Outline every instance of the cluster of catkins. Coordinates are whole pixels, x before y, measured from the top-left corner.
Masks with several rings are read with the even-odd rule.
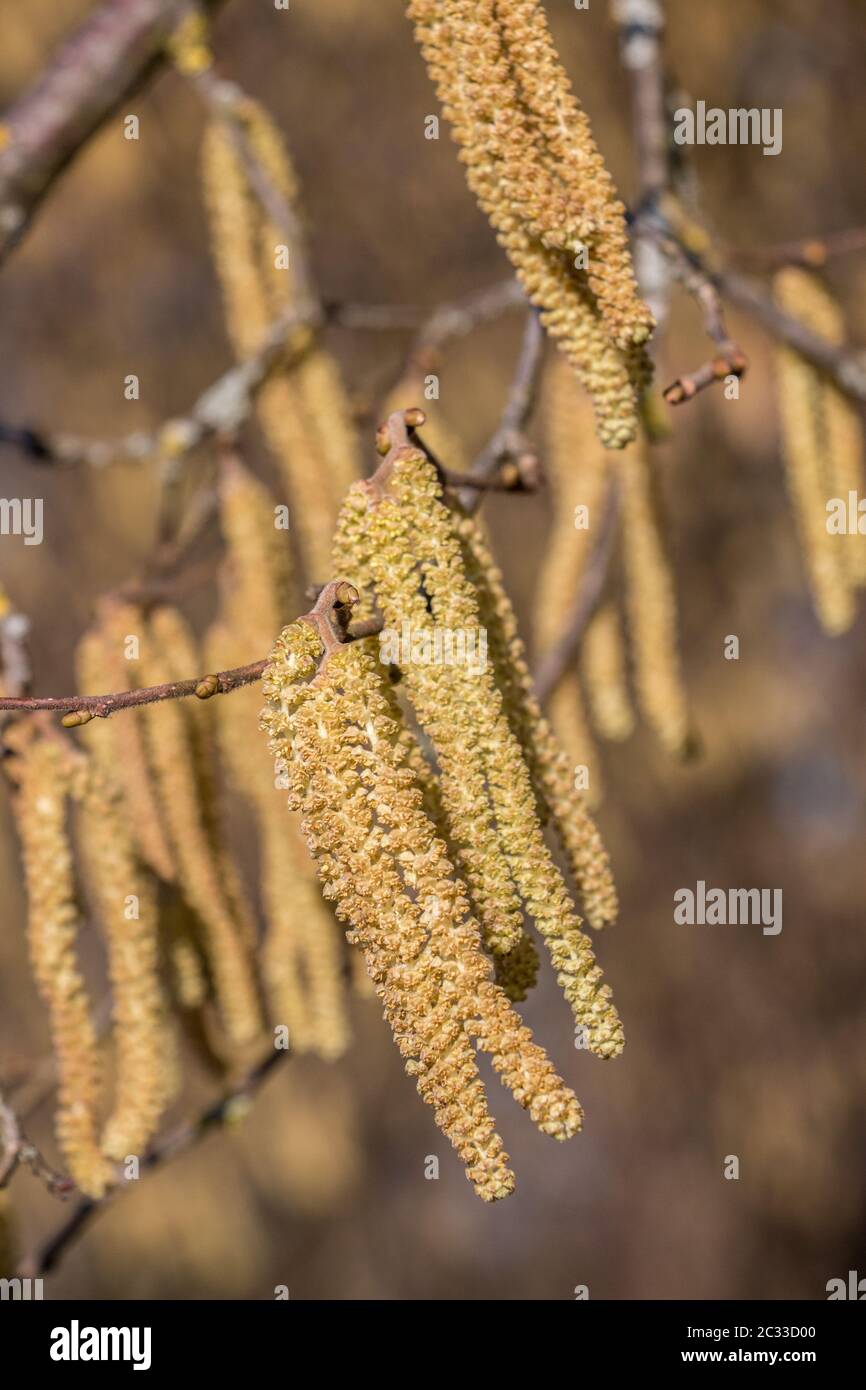
[[[261,696],[253,686],[216,700],[159,701],[103,719],[77,715],[79,744],[37,721],[19,720],[4,732],[28,893],[28,931],[33,972],[48,1009],[58,1076],[57,1137],[66,1165],[81,1190],[98,1197],[113,1180],[116,1163],[144,1152],[181,1083],[179,1029],[212,1069],[231,1074],[261,1052],[269,1028],[284,1028],[291,1049],[333,1059],[345,1050],[349,1037],[346,951],[335,919],[322,898],[296,818],[287,819],[256,729]],[[234,454],[222,459],[218,486],[224,549],[220,611],[201,648],[179,611],[164,602],[145,607],[118,599],[104,599],[77,652],[79,688],[88,695],[168,684],[203,669],[230,669],[269,647],[292,602],[288,539],[275,526],[274,500]],[[226,789],[251,818],[257,834],[263,934],[251,905],[255,898],[233,860],[223,814]],[[100,1036],[82,959],[91,965],[93,943],[82,928],[89,918],[98,922],[104,939],[110,1008],[105,1036]],[[107,1113],[104,1098],[111,1078],[114,1101]]]
[[[543,5],[537,0],[410,0],[408,8],[425,61],[464,161],[469,185],[495,230],[530,300],[542,310],[542,321],[593,400],[599,436],[608,448],[622,448],[637,436],[639,399],[650,375],[644,346],[654,326],[650,311],[639,297],[628,242],[624,210],[592,135],[587,116],[573,92],[550,33]]]
[[[815,608],[823,628],[830,634],[842,633],[853,623],[857,589],[866,585],[866,542],[855,524],[839,534],[828,528],[828,503],[836,502],[847,518],[850,492],[859,500],[866,491],[862,429],[856,410],[839,389],[790,347],[779,347],[775,358],[783,459]],[[818,278],[804,269],[789,267],[776,273],[774,290],[778,305],[832,345],[845,341],[845,324],[840,308]]]
[[[533,633],[537,651],[542,657],[562,633],[563,596],[578,594],[604,523],[606,507],[619,504],[621,519],[621,595],[614,585],[587,625],[576,665],[567,670],[551,694],[548,714],[563,744],[587,772],[590,801],[599,801],[602,781],[594,758],[591,730],[605,740],[627,740],[635,726],[635,707],[672,757],[687,758],[693,750],[694,740],[678,654],[676,596],[661,517],[661,504],[652,449],[643,438],[619,454],[606,450],[594,430],[591,407],[562,359],[555,359],[546,374],[541,401],[545,432],[545,473],[552,505],[552,524],[535,593]]]
[[[480,529],[444,494],[436,468],[425,452],[407,442],[394,446],[372,479],[353,485],[341,510],[332,566],[344,579],[327,587],[313,613],[282,630],[265,674],[263,724],[329,900],[363,954],[385,1014],[422,1097],[434,1107],[437,1122],[458,1151],[476,1190],[486,1201],[506,1195],[515,1183],[487,1104],[475,1053],[487,1052],[497,1073],[543,1131],[564,1140],[580,1127],[581,1108],[513,1008],[536,980],[539,961],[531,921],[546,947],[586,1049],[608,1059],[624,1046],[620,1023],[569,890],[544,837],[548,823],[557,837],[588,922],[599,928],[616,916],[616,897],[606,851],[572,779],[572,769],[536,703],[514,615]],[[388,632],[410,634],[411,645],[398,667],[381,662],[376,637],[345,642],[328,611],[358,604],[369,612],[374,599]],[[484,632],[488,642],[486,663],[429,660],[438,634]]]

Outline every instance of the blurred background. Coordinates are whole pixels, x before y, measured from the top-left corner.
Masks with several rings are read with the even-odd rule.
[[[599,815],[622,897],[621,921],[596,943],[627,1029],[625,1056],[606,1065],[575,1048],[569,1010],[548,976],[523,1011],[587,1110],[583,1135],[555,1146],[491,1082],[491,1103],[519,1179],[516,1195],[489,1208],[478,1201],[404,1069],[374,1001],[355,1004],[355,1043],[337,1065],[296,1058],[270,1076],[246,1119],[157,1172],[103,1214],[45,1284],[47,1297],[269,1298],[280,1283],[297,1299],[568,1299],[584,1284],[593,1298],[824,1298],[827,1279],[866,1268],[866,936],[862,922],[866,817],[866,615],[841,639],[823,636],[811,606],[783,478],[768,339],[733,310],[729,324],[752,362],[736,403],[714,388],[674,413],[662,465],[680,612],[682,660],[703,757],[685,768],[668,761],[644,726],[625,745],[602,745],[605,796]],[[0,421],[102,438],[156,428],[231,364],[198,183],[202,108],[179,76],[166,71],[102,129],[56,186],[0,278]],[[503,279],[508,268],[468,190],[451,139],[424,140],[424,117],[439,110],[399,0],[294,0],[288,13],[254,0],[227,0],[214,28],[219,67],[264,103],[283,129],[301,177],[313,264],[324,299],[433,305]],[[722,247],[749,248],[866,224],[864,179],[866,29],[858,0],[738,0],[705,5],[669,0],[670,73],[691,102],[784,109],[784,152],[768,159],[755,147],[692,150],[703,210]],[[36,694],[73,689],[72,653],[97,596],[133,574],[152,544],[156,490],[152,468],[131,463],[99,470],[41,468],[7,447],[0,451],[4,496],[44,496],[47,543],[28,549],[15,537],[0,540],[0,581],[32,620]],[[547,0],[560,50],[624,198],[634,191],[628,94],[607,5]],[[441,408],[471,456],[497,423],[520,338],[522,315],[513,313],[450,346],[441,369]],[[45,1019],[27,968],[21,874],[5,788],[0,789],[0,859],[4,908],[0,939],[0,1053],[39,1060],[47,1050]],[[85,0],[1,0],[0,104],[7,105],[36,77],[55,43],[90,9]],[[549,517],[544,494],[493,498],[484,508],[526,629]],[[785,927],[773,938],[750,926],[676,926],[672,894],[702,878],[711,886],[782,888]],[[380,401],[400,375],[412,334],[328,331],[368,435]],[[694,303],[678,294],[662,353],[662,385],[709,354]],[[866,339],[866,259],[834,261],[825,278],[845,307],[851,342]],[[64,1210],[24,1172],[12,1186],[25,1249],[61,1219]],[[217,605],[207,576],[181,603],[201,631]],[[251,428],[245,454],[261,477],[274,482],[273,462]],[[51,1154],[50,1105],[41,1106],[27,1126]],[[124,141],[121,116],[140,116],[141,140]],[[740,636],[740,661],[723,659],[725,635]],[[123,378],[140,376],[141,400],[124,400]],[[739,1156],[740,1180],[725,1180],[726,1155]],[[427,1156],[439,1156],[439,1180],[425,1179]]]

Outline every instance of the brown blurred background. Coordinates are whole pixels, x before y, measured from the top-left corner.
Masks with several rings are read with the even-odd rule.
[[[490,1098],[518,1176],[518,1193],[489,1209],[479,1203],[403,1069],[375,1004],[357,1004],[355,1046],[336,1067],[298,1059],[269,1080],[244,1126],[213,1137],[109,1209],[48,1281],[48,1296],[269,1298],[284,1283],[294,1298],[569,1299],[580,1283],[596,1298],[824,1298],[826,1280],[866,1266],[866,935],[862,919],[866,817],[866,615],[840,640],[822,636],[812,611],[781,472],[768,340],[736,312],[730,322],[753,364],[736,403],[711,390],[677,412],[664,463],[687,681],[705,754],[693,767],[672,766],[646,731],[602,753],[606,792],[600,816],[622,895],[621,922],[598,943],[629,1037],[624,1058],[607,1065],[574,1048],[569,1011],[548,978],[524,1011],[586,1107],[585,1133],[561,1147],[540,1136],[494,1082]],[[58,184],[0,278],[0,420],[99,437],[146,429],[183,410],[229,362],[196,169],[203,111],[181,79],[167,72],[112,120]],[[433,305],[504,277],[508,268],[467,190],[451,139],[424,140],[423,117],[438,110],[399,0],[295,0],[286,14],[262,0],[228,0],[214,30],[220,67],[266,104],[285,132],[302,178],[314,265],[324,298]],[[668,43],[672,76],[693,101],[784,109],[783,153],[710,146],[693,152],[705,214],[724,245],[747,248],[866,223],[864,178],[866,29],[859,0],[729,0],[723,4],[670,0]],[[4,447],[2,495],[45,497],[46,544],[0,541],[0,580],[32,621],[37,694],[73,689],[72,652],[98,594],[132,574],[152,543],[153,471],[133,464],[97,471],[41,469]],[[625,198],[633,189],[627,92],[607,5],[547,4],[561,51]],[[495,425],[520,336],[518,314],[453,345],[442,368],[442,408],[472,451]],[[45,1021],[27,970],[20,872],[4,789],[0,794],[2,1049],[38,1058],[47,1048]],[[90,7],[81,0],[2,0],[0,99],[5,106],[34,78],[54,44]],[[774,938],[753,927],[675,926],[672,894],[702,877],[710,886],[782,888],[785,928]],[[519,610],[526,617],[546,533],[543,496],[493,499],[487,511]],[[411,335],[333,331],[329,336],[359,406],[372,410],[399,373]],[[694,306],[678,296],[660,370],[667,381],[709,355]],[[866,264],[852,255],[826,272],[846,308],[852,341],[866,338]],[[24,1173],[13,1185],[26,1244],[59,1220],[63,1210]],[[215,585],[206,581],[184,599],[185,611],[202,627],[215,609]],[[251,431],[247,457],[272,481],[272,464]],[[140,115],[141,140],[123,140],[121,114]],[[48,1107],[29,1126],[51,1150]],[[123,378],[140,375],[141,401],[124,401]],[[723,659],[725,635],[740,636],[740,661]],[[424,1180],[425,1156],[440,1157],[439,1181]],[[739,1181],[722,1176],[729,1154],[740,1157]]]

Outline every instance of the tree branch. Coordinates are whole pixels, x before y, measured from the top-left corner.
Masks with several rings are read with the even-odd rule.
[[[43,198],[67,165],[127,97],[156,72],[162,59],[164,45],[177,20],[180,9],[179,0],[110,0],[89,17],[62,45],[32,87],[12,105],[3,122],[7,140],[0,154],[0,264],[21,239]],[[214,10],[223,0],[207,0],[208,9]]]

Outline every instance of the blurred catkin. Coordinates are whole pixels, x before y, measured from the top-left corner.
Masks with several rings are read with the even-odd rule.
[[[624,448],[636,435],[638,399],[650,376],[644,346],[653,328],[653,318],[638,296],[625,227],[624,211],[550,36],[543,7],[535,0],[411,0],[408,10],[423,55],[465,165],[469,184],[532,301],[542,309],[542,321],[593,398],[599,435],[610,448]]]
[[[144,706],[148,743],[163,816],[170,834],[177,865],[179,887],[202,926],[203,941],[219,1008],[231,1047],[244,1047],[261,1034],[262,1022],[245,909],[239,917],[240,905],[235,872],[219,842],[215,801],[213,749],[203,737],[204,725],[197,722],[202,710],[190,710],[186,702],[168,701]],[[173,614],[154,614],[142,644],[141,676],[145,684],[163,684],[176,679],[174,641],[180,634]]]
[[[331,536],[342,495],[360,471],[358,443],[348,400],[336,361],[312,340],[311,332],[302,326],[287,335],[288,362],[264,383],[257,395],[257,412],[267,441],[278,460],[290,502],[292,527],[297,536],[307,580],[323,581],[327,576]],[[203,184],[215,263],[222,288],[229,339],[239,359],[249,356],[259,347],[269,326],[299,302],[294,263],[306,255],[302,245],[286,245],[258,201],[227,121],[213,121],[206,131],[202,154]],[[298,201],[297,181],[279,130],[259,104],[246,97],[235,112],[265,179],[293,212]]]
[[[146,745],[143,712],[131,709],[120,719],[94,721],[82,736],[89,755],[106,778],[114,783],[122,798],[126,819],[143,862],[168,883],[175,878],[175,867],[162,816]],[[82,694],[94,695],[133,688],[136,682],[136,663],[127,656],[128,642],[140,643],[146,625],[142,611],[133,605],[107,601],[98,611],[96,624],[82,637],[76,652],[77,686]]]
[[[866,541],[856,530],[841,536],[829,532],[827,503],[838,498],[847,512],[849,492],[862,496],[865,490],[862,431],[855,410],[834,385],[791,348],[779,347],[776,351],[776,377],[783,459],[816,611],[824,629],[833,635],[848,629],[854,617],[854,588],[866,581]],[[774,278],[774,296],[781,307],[815,333],[835,344],[844,342],[844,321],[838,306],[816,276],[795,266],[780,270]]]
[[[692,746],[692,735],[679,658],[675,591],[659,518],[658,500],[655,494],[652,456],[646,443],[625,451],[617,463],[622,492],[625,598],[638,708],[669,753],[678,758],[688,757]]]
[[[610,457],[593,428],[591,402],[562,359],[557,357],[550,363],[544,377],[541,403],[545,432],[545,470],[553,514],[533,604],[533,632],[536,654],[543,655],[556,641],[562,632],[563,614],[568,612],[579,590],[599,528],[611,475]],[[587,767],[589,779],[588,798],[593,805],[600,801],[602,788],[599,760],[588,727],[577,670],[567,670],[549,700],[548,714],[558,738],[578,766]]]
[[[563,1139],[580,1127],[580,1107],[493,981],[463,889],[426,814],[393,719],[382,666],[367,643],[354,642],[331,652],[317,672],[324,645],[313,627],[302,621],[282,631],[263,683],[268,706],[262,719],[273,751],[290,782],[290,805],[300,810],[309,848],[316,858],[327,891],[364,953],[386,1015],[422,1097],[434,1106],[437,1122],[460,1154],[477,1193],[488,1201],[507,1195],[515,1183],[489,1111],[474,1055],[474,1045],[489,1054],[495,1070],[543,1131]]]
[[[162,1112],[180,1085],[177,1043],[162,983],[156,896],[153,885],[139,865],[118,792],[95,765],[87,770],[80,793],[79,840],[87,881],[107,943],[115,1065],[114,1104],[103,1131],[102,1146],[107,1156],[117,1161],[142,1152],[155,1131]]]
[[[581,654],[581,662],[593,724],[603,738],[615,741],[626,740],[634,730],[634,716],[627,684],[625,644],[619,612],[614,602],[608,602],[601,607],[587,626]]]
[[[68,801],[82,772],[70,749],[31,728],[6,731],[6,744],[16,752],[14,811],[22,850],[28,901],[28,940],[35,981],[47,1009],[58,1080],[55,1127],[60,1151],[74,1181],[89,1197],[101,1198],[112,1179],[112,1168],[99,1149],[99,1115],[103,1078],[98,1042],[87,991],[78,958],[79,911],[76,900],[72,853],[67,824]]]

